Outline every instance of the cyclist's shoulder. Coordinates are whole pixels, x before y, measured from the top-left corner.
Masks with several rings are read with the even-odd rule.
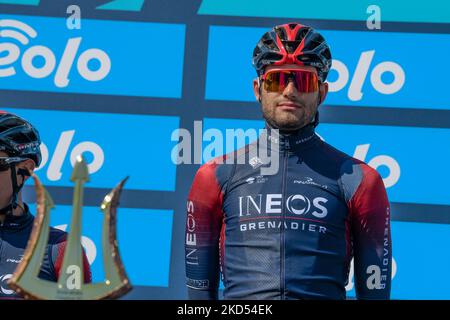
[[[373,168],[365,162],[361,160],[349,155],[325,142],[324,142],[323,147],[330,156],[329,159],[332,159],[339,171],[338,174],[338,180],[347,201],[353,198],[358,189],[367,190],[373,190],[374,186],[377,190],[383,186],[382,179],[378,171]]]
[[[67,232],[64,231],[60,229],[54,227],[50,227],[49,230],[48,246],[59,246],[64,245],[67,240]]]
[[[326,142],[322,140],[319,145],[319,148],[323,154],[324,152],[327,157],[323,157],[329,162],[334,162],[340,169],[342,174],[357,174],[364,170],[364,173],[373,174],[377,172],[366,163],[363,161],[355,157],[350,155],[345,152]]]
[[[340,150],[324,141],[321,141],[319,149],[322,151],[316,156],[325,159],[324,165],[335,167],[338,172],[339,180],[345,185],[352,189],[357,188],[363,181],[372,182],[381,178],[378,172],[373,168],[363,161]]]
[[[317,145],[318,147],[315,149],[319,151],[320,155],[324,154],[327,156],[323,158],[325,159],[337,163],[342,164],[346,162],[354,162],[354,160],[359,161],[350,155],[334,146],[327,142],[321,139],[320,140]]]

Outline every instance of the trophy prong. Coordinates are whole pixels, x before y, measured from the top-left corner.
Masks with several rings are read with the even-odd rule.
[[[88,167],[82,155],[78,155],[80,156],[77,156],[73,171],[70,180],[75,183],[78,181],[87,182],[89,182],[89,172]]]
[[[120,204],[118,202],[122,191],[125,184],[128,180],[129,178],[127,175],[127,177],[120,181],[115,188],[110,191],[105,197],[101,205],[101,209],[104,210],[105,207],[110,204],[112,207],[116,207]]]
[[[124,268],[120,255],[117,243],[117,210],[119,203],[119,199],[124,186],[129,177],[126,177],[105,197],[102,203],[101,208],[104,214],[103,240],[104,253],[103,251],[104,265],[106,282],[116,289],[108,295],[108,298],[113,298],[124,294],[131,290],[131,285]]]
[[[72,218],[69,233],[67,238],[66,247],[60,274],[58,281],[58,293],[62,298],[75,299],[83,299],[83,293],[81,289],[84,282],[83,261],[83,253],[80,241],[81,237],[83,200],[84,198],[84,185],[89,179],[88,167],[83,157],[81,155],[77,156],[71,177],[71,181],[75,183],[73,198]],[[65,253],[70,252],[70,254]]]

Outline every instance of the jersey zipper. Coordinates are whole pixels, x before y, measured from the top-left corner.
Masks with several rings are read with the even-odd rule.
[[[281,231],[281,242],[280,244],[281,248],[280,252],[281,258],[280,283],[281,295],[281,299],[284,300],[285,298],[285,231],[284,226],[285,218],[284,220],[285,214],[285,205],[286,181],[286,175],[288,163],[288,157],[289,141],[286,141],[286,148],[284,151],[284,161],[282,177],[282,194],[281,198],[282,200],[281,219],[281,223],[280,227]]]

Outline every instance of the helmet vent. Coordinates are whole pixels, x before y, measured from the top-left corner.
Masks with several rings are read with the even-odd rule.
[[[310,28],[304,28],[306,27],[302,28],[297,32],[296,39],[298,41],[302,41],[310,30]]]
[[[269,52],[265,54],[263,58],[264,60],[272,62],[273,61],[277,61],[282,60],[283,56],[279,54],[271,52]]]
[[[268,48],[272,50],[276,50],[278,49],[273,40],[269,39],[267,39],[263,41],[264,45],[268,47]]]
[[[280,27],[276,27],[278,28],[275,28],[275,31],[277,35],[280,39],[282,41],[287,40],[288,38],[286,33],[284,29],[285,28]]]
[[[296,50],[300,43],[299,41],[283,41],[283,44],[286,49],[286,50],[288,53],[292,53]]]

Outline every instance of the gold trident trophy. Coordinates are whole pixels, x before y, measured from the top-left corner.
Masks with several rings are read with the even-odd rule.
[[[84,184],[89,181],[89,175],[88,168],[83,158],[78,156],[70,181],[75,182],[74,195],[74,203],[70,227],[61,270],[57,283],[37,278],[47,245],[49,233],[50,211],[54,206],[52,199],[36,175],[32,174],[35,184],[35,189],[37,196],[37,211],[32,232],[22,260],[8,283],[9,287],[27,299],[48,299],[81,300],[113,299],[118,298],[132,289],[120,257],[117,243],[116,222],[117,210],[120,194],[127,178],[121,181],[105,198],[101,206],[104,216],[102,242],[105,279],[102,283],[84,284],[83,267],[83,255],[81,241],[81,228]]]

